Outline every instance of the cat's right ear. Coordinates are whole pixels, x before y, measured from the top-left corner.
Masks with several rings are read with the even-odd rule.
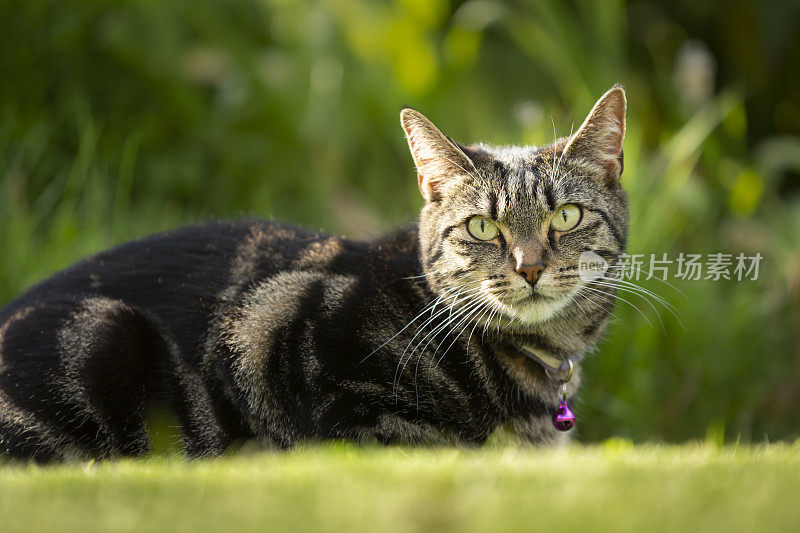
[[[408,107],[401,110],[400,114],[401,124],[405,133],[414,162],[418,172],[418,182],[421,193],[428,202],[437,201],[441,198],[442,192],[448,184],[456,181],[460,178],[476,172],[474,164],[455,143],[440,131],[434,124],[418,111]]]
[[[624,89],[619,85],[615,85],[599,99],[577,132],[569,138],[563,152],[584,161],[597,169],[599,174],[603,176],[609,183],[616,184],[621,176],[623,165],[623,142],[625,134],[627,101]]]

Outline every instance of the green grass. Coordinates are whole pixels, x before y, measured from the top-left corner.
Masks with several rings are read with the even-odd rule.
[[[622,531],[788,531],[800,528],[800,443],[740,447],[697,444],[678,446],[633,446],[625,441],[613,440],[600,445],[546,451],[503,446],[479,450],[357,447],[338,443],[304,447],[288,452],[259,452],[220,459],[189,462],[173,456],[143,460],[48,466],[7,466],[0,468],[0,529],[4,531],[235,531],[383,531]]]

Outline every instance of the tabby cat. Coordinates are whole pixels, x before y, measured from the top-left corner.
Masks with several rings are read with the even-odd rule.
[[[339,438],[386,443],[442,442],[479,446],[500,425],[512,426],[526,442],[542,445],[562,444],[568,437],[551,423],[560,390],[546,362],[575,362],[575,375],[566,386],[566,397],[574,396],[579,380],[578,358],[595,346],[607,322],[614,296],[609,287],[593,287],[577,273],[580,253],[590,250],[611,262],[626,248],[627,198],[621,186],[626,105],[624,90],[617,85],[601,97],[577,132],[546,147],[462,146],[446,136],[419,112],[405,107],[400,117],[418,173],[418,183],[425,202],[417,225],[369,242],[359,242],[265,221],[216,222],[150,236],[87,258],[35,286],[0,310],[0,454],[41,461],[142,455],[149,451],[144,415],[151,401],[167,404],[180,422],[183,447],[190,456],[221,454],[234,439],[256,439],[269,446],[288,447],[303,439]]]

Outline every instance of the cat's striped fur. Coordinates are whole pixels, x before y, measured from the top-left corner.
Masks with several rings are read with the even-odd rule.
[[[381,443],[443,441],[478,446],[501,424],[511,423],[529,443],[556,444],[565,440],[550,424],[558,393],[539,365],[521,354],[522,344],[559,358],[584,353],[595,345],[606,323],[614,296],[605,288],[585,294],[575,266],[579,253],[590,249],[611,260],[624,250],[627,227],[626,197],[619,184],[625,106],[624,91],[614,87],[598,103],[578,133],[544,148],[460,147],[418,113],[407,108],[401,115],[426,201],[418,225],[371,242],[358,242],[258,220],[189,227],[153,236],[90,257],[40,283],[0,311],[0,451],[16,457],[42,460],[143,454],[149,449],[143,415],[148,402],[160,400],[171,407],[180,421],[185,448],[190,455],[220,454],[233,439],[251,438],[284,448],[306,438],[378,439]],[[574,231],[560,233],[546,230],[554,209],[566,202],[583,206],[583,220]],[[478,242],[466,232],[465,222],[475,214],[492,218],[504,231],[496,242]],[[546,265],[536,285],[530,285],[516,270],[533,253]],[[569,383],[569,395],[576,393],[578,376]]]

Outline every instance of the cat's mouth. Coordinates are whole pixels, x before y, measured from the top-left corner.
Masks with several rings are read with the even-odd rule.
[[[507,299],[507,305],[516,305],[543,302],[554,299],[553,297],[546,295],[534,289],[523,292],[522,294],[515,295]]]
[[[560,309],[564,306],[567,300],[560,296],[551,295],[545,294],[537,290],[529,290],[521,293],[509,294],[497,297],[498,301],[502,304],[505,309],[506,314],[515,319],[521,320],[524,323],[530,324],[542,322],[550,318]]]
[[[535,301],[550,300],[554,299],[553,297],[539,292],[534,289],[520,299],[523,301]]]

